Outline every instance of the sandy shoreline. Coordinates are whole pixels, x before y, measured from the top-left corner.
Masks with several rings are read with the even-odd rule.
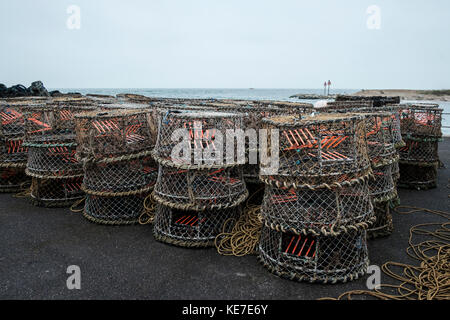
[[[387,90],[379,89],[376,90],[373,89],[369,90],[362,90],[351,95],[358,96],[400,96],[401,100],[422,100],[445,101],[450,101],[450,90],[417,90],[395,89],[385,89]]]

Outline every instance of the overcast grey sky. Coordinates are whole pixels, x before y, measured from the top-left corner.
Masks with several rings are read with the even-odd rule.
[[[320,88],[326,79],[331,79],[335,88],[420,88],[429,89],[450,88],[450,1],[446,0],[340,0],[293,1],[289,0],[127,0],[0,0],[0,82],[10,85],[41,79],[47,87],[73,88]],[[66,24],[68,17],[67,7],[76,4],[81,10],[81,29],[69,29]],[[380,29],[369,29],[366,22],[372,15],[365,12],[370,5],[376,5],[381,9]]]

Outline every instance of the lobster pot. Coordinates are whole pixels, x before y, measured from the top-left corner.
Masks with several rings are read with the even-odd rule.
[[[259,164],[250,164],[246,163],[243,167],[243,176],[244,178],[246,183],[258,183],[260,182],[259,177],[260,170],[259,169]]]
[[[323,113],[316,116],[305,116],[301,118],[292,116],[282,116],[263,119],[265,126],[268,131],[268,149],[271,153],[272,160],[261,164],[261,178],[264,182],[286,187],[295,186],[293,187],[307,186],[311,188],[321,187],[344,181],[350,181],[362,178],[371,172],[370,163],[367,153],[367,146],[365,138],[365,121],[361,115],[334,114]],[[278,166],[273,162],[279,149],[279,156]]]
[[[431,139],[425,140],[417,139],[411,138],[405,138],[405,146],[401,147],[399,150],[400,161],[405,163],[405,162],[413,164],[428,163],[433,163],[439,161],[438,148],[438,139]]]
[[[262,206],[261,213],[267,226],[279,231],[297,233],[295,234],[336,235],[351,229],[365,229],[373,219],[373,209],[369,193],[369,186],[368,179],[361,181],[361,182],[342,187],[324,188],[312,190],[308,188],[277,188],[270,185],[266,186],[264,198]]]
[[[240,149],[235,147],[235,138],[231,147],[234,151],[234,155],[227,155],[225,148],[227,137],[227,132],[231,133],[236,130],[243,129],[243,114],[205,111],[175,110],[173,111],[161,111],[159,114],[159,132],[157,142],[153,154],[154,158],[160,163],[176,166],[180,168],[191,169],[210,166],[220,167],[227,166],[234,166],[239,163],[241,164],[245,163],[245,147],[243,142]],[[244,138],[238,131],[237,136]],[[176,136],[176,142],[173,141]]]
[[[408,188],[420,190],[424,189],[437,188],[437,174],[438,162],[425,165],[417,165],[404,163],[400,163],[400,179],[398,182],[398,186],[402,188]]]
[[[327,283],[345,282],[349,280],[353,280],[365,274],[368,266],[368,256],[365,230],[354,231],[336,236],[327,236],[321,235],[317,236],[280,232],[268,227],[263,227],[259,245],[259,259],[272,273],[292,280]]]
[[[25,174],[25,169],[20,167],[2,167],[0,164],[0,193],[12,193],[20,191],[29,186],[32,180]]]
[[[77,152],[80,158],[85,158],[97,160],[118,157],[126,155],[142,153],[146,154],[155,145],[156,130],[152,116],[152,110],[136,109],[114,109],[112,110],[98,111],[79,114],[75,118],[75,123],[77,135],[77,141],[78,145]]]
[[[31,106],[23,109],[25,120],[25,141],[30,142],[40,141],[49,137],[57,135],[66,135],[75,134],[74,116],[79,113],[88,110],[92,110],[96,107],[86,105],[88,103],[84,103],[81,105],[72,105],[66,104],[56,105],[52,104],[44,106]]]
[[[335,101],[333,102],[327,102],[327,105],[323,107],[318,108],[315,110],[322,112],[340,112],[350,110],[357,112],[362,109],[369,109],[373,110],[373,102],[371,101]]]
[[[75,202],[84,197],[84,193],[81,189],[82,177],[59,179],[48,179],[34,178],[33,176],[31,186],[31,197],[33,205],[44,207],[69,207]]]
[[[23,138],[5,138],[1,140],[0,159],[0,163],[7,164],[21,164],[27,162],[28,152],[28,148],[23,145]]]
[[[313,104],[308,103],[294,102],[284,101],[262,100],[258,100],[253,102],[255,106],[257,106],[262,109],[275,108],[279,108],[282,114],[308,114],[314,111],[314,107]]]
[[[232,223],[226,224],[227,220],[232,219],[236,221],[242,212],[240,206],[225,209],[217,210],[193,211],[176,209],[158,204],[156,210],[154,224],[154,236],[159,241],[175,245],[186,247],[204,247],[213,246],[216,236],[223,231],[224,224],[230,229],[225,231],[231,231]]]
[[[35,142],[28,142],[23,145],[29,148],[27,167],[27,174],[40,178],[57,178],[79,176],[83,175],[83,169],[81,164],[76,157],[76,146],[73,135],[66,135],[64,136],[50,136]]]
[[[377,111],[386,112],[390,113],[392,120],[392,135],[395,148],[398,148],[404,146],[404,142],[402,137],[401,128],[401,108],[397,106],[393,105],[389,105],[387,106],[381,107],[376,109]]]
[[[392,168],[395,165],[393,164],[383,166],[374,168],[373,171],[374,176],[369,183],[370,195],[372,198],[373,202],[384,202],[391,199],[395,197],[397,193],[393,177]]]
[[[392,215],[391,210],[391,205],[392,205],[391,201],[385,201],[374,204],[374,208],[376,219],[375,223],[367,230],[367,239],[373,239],[388,236],[393,232],[394,228]]]
[[[101,195],[114,195],[139,190],[145,190],[149,191],[154,185],[156,181],[158,172],[156,162],[149,156],[143,156],[121,161],[117,161],[113,162],[101,160],[97,162],[87,162],[84,168],[84,174],[83,187],[85,191],[91,194],[95,193]]]
[[[401,109],[401,131],[403,136],[426,137],[428,138],[433,137],[438,138],[442,136],[441,127],[443,109],[437,108],[440,106],[436,104],[409,104],[407,105],[400,105]]]
[[[380,96],[354,96],[342,95],[338,95],[335,100],[338,102],[344,101],[345,102],[351,101],[358,102],[371,102],[374,108],[382,107],[386,105],[397,104],[401,103],[400,102],[400,97],[398,96],[386,96],[388,97]]]
[[[25,122],[23,113],[22,108],[25,104],[12,104],[6,103],[4,104],[0,104],[0,137],[15,137],[23,137],[25,132]]]
[[[121,225],[134,224],[138,222],[140,216],[144,210],[144,202],[147,194],[145,193],[123,196],[110,197],[87,194],[86,197],[84,212],[84,217],[93,222],[101,224],[114,225]]]
[[[158,178],[154,190],[153,197],[160,203],[175,208],[186,210],[222,209],[236,206],[243,202],[247,197],[248,193],[243,177],[242,166],[215,169],[193,170],[185,170],[160,164]]]

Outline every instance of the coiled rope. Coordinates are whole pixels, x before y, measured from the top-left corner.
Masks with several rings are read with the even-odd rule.
[[[336,299],[332,298],[323,298],[319,300],[337,300],[346,299],[351,300],[353,296],[371,296],[379,299],[388,300],[450,300],[450,221],[441,223],[426,223],[413,226],[410,230],[408,242],[409,246],[406,250],[407,255],[419,262],[418,265],[414,265],[389,261],[382,265],[381,270],[389,277],[401,283],[393,285],[387,284],[382,284],[373,291],[363,290],[356,290],[345,292]],[[399,206],[394,210],[400,214],[410,214],[420,212],[425,212],[443,217],[447,220],[450,220],[450,213],[442,211],[410,206]],[[414,244],[413,238],[416,236],[424,236],[428,239]],[[397,293],[389,293],[382,289],[388,288]]]
[[[233,218],[226,220],[222,228],[222,232],[215,238],[215,245],[219,254],[227,256],[243,256],[257,253],[256,249],[260,236],[263,222],[260,213],[261,205],[251,204],[251,200],[265,188],[261,188],[250,196],[247,200],[243,213],[237,221]],[[229,232],[231,224],[234,224],[230,231]]]
[[[156,203],[151,193],[144,200],[144,209],[139,218],[139,224],[144,225],[148,224],[152,224],[154,222],[156,207]]]

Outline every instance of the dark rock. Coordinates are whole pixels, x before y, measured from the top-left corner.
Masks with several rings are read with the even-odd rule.
[[[50,96],[53,97],[61,97],[65,95],[58,90],[54,90],[54,91],[49,92]]]
[[[18,84],[7,89],[6,93],[6,97],[21,97],[30,96],[30,92],[29,91],[25,86]]]
[[[47,89],[46,89],[41,81],[34,81],[28,89],[32,96],[49,96]]]
[[[8,88],[3,84],[0,83],[0,97],[4,95],[6,92]]]

